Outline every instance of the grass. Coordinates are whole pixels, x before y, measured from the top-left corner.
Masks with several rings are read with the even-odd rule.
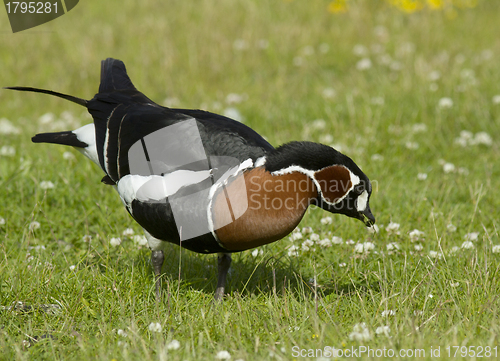
[[[171,248],[167,256],[164,285],[170,296],[157,306],[148,250],[121,234],[128,227],[141,234],[112,189],[99,182],[103,172],[74,151],[55,146],[32,144],[29,138],[37,132],[72,129],[92,121],[79,106],[42,95],[0,91],[0,114],[20,130],[19,134],[0,134],[0,216],[6,223],[0,226],[0,303],[7,308],[19,301],[33,306],[32,310],[0,310],[0,360],[212,360],[221,351],[229,351],[232,360],[301,360],[294,347],[313,360],[309,349],[366,347],[395,350],[397,360],[400,350],[426,350],[419,359],[448,359],[448,351],[458,359],[470,359],[472,347],[498,348],[499,342],[500,253],[492,252],[499,241],[499,138],[500,105],[492,100],[500,91],[498,20],[499,4],[481,0],[474,9],[459,10],[452,20],[439,10],[405,14],[380,2],[353,1],[347,13],[328,14],[326,2],[274,1],[125,1],[119,2],[81,2],[67,15],[34,29],[12,35],[5,15],[1,25],[1,86],[23,85],[47,88],[90,99],[97,90],[100,60],[111,56],[124,60],[135,86],[157,102],[221,112],[235,106],[248,124],[275,145],[299,138],[333,144],[355,160],[376,185],[370,204],[381,230],[375,235],[368,234],[361,222],[310,208],[299,227],[310,227],[321,238],[341,237],[345,243],[303,251],[302,244],[311,234],[291,242],[289,238],[261,248],[263,254],[236,253],[228,281],[228,295],[221,306],[211,304],[216,278],[216,258]],[[490,134],[493,144],[460,145],[455,142],[463,130]],[[363,321],[371,334],[370,340],[351,339],[354,328]],[[479,232],[472,249],[462,248],[466,234]],[[246,95],[241,103],[227,104],[226,96],[233,93]],[[355,246],[370,241],[376,248],[359,254]],[[59,304],[59,312],[44,312],[40,305]],[[399,235],[385,230],[390,222],[399,223]],[[413,241],[408,233],[417,228],[425,235]],[[162,325],[162,332],[151,332],[148,327],[153,321]],[[371,59],[371,68],[359,70],[363,57]],[[390,326],[389,336],[374,333],[381,326]],[[444,173],[443,162],[453,163],[455,172]],[[112,236],[124,240],[118,248],[109,245]],[[50,111],[55,120],[45,123],[38,119]],[[441,98],[451,98],[451,108],[439,106]],[[41,181],[52,181],[54,189],[41,189]],[[298,257],[288,253],[292,244],[299,247]],[[322,224],[321,219],[332,215],[333,224]],[[172,340],[179,340],[179,349],[169,349]],[[67,150],[75,154],[72,160],[62,156]],[[399,249],[387,250],[390,243],[397,243]],[[418,173],[428,174],[426,180],[418,180]],[[91,243],[81,240],[86,235],[92,236]],[[363,353],[361,359],[376,358]],[[120,328],[127,336],[117,335]]]

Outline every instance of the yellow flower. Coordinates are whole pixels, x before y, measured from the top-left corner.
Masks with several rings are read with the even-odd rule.
[[[400,3],[401,9],[406,12],[409,13],[413,13],[422,9],[423,8],[423,4],[418,0],[401,0]]]
[[[444,1],[442,0],[427,0],[428,7],[432,10],[438,10],[443,8],[444,6]]]
[[[333,0],[328,6],[328,11],[331,13],[343,13],[347,12],[348,8],[347,3],[348,0]]]

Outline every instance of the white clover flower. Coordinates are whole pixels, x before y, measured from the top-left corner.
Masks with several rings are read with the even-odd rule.
[[[383,105],[385,104],[385,100],[384,98],[379,96],[380,97],[372,97],[370,100],[371,104],[376,105]]]
[[[428,75],[428,79],[433,82],[439,80],[441,77],[441,73],[439,71],[435,70],[433,71],[431,71]]]
[[[259,39],[257,42],[257,46],[261,49],[267,49],[269,46],[269,40],[265,39]]]
[[[63,159],[67,160],[71,160],[75,159],[75,157],[73,153],[67,151],[63,153]]]
[[[293,65],[297,67],[300,67],[304,65],[305,63],[304,58],[300,56],[297,56],[293,58]]]
[[[373,224],[370,226],[366,227],[368,232],[371,234],[374,234],[379,232],[379,228],[378,225],[374,224]]]
[[[247,95],[245,94],[243,95],[235,93],[229,93],[226,97],[225,99],[226,103],[231,104],[237,104],[243,102],[245,99],[246,101]]]
[[[450,232],[455,232],[457,229],[458,228],[454,225],[450,223],[450,224],[447,225],[447,230]]]
[[[179,341],[174,339],[166,345],[167,350],[176,350],[180,348],[180,343]]]
[[[314,233],[313,233],[309,236],[310,240],[315,241],[319,241],[320,237],[318,234]]]
[[[414,142],[409,141],[405,143],[405,147],[408,149],[413,150],[415,150],[419,148],[419,143],[415,142]]]
[[[463,147],[467,147],[469,145],[469,141],[466,139],[460,137],[455,139],[455,143],[458,144]]]
[[[251,255],[254,257],[256,257],[260,255],[263,255],[264,251],[263,253],[263,250],[255,249],[255,250],[251,252]]]
[[[325,217],[321,219],[321,223],[324,225],[327,225],[332,224],[332,217],[326,216],[328,217]]]
[[[40,224],[38,221],[34,221],[29,224],[29,230],[32,231],[40,228],[41,225]]]
[[[301,246],[302,250],[306,252],[310,250],[310,247],[314,246],[314,242],[312,240],[308,239],[306,239],[302,244]]]
[[[360,253],[367,253],[372,250],[375,249],[375,245],[371,242],[365,242],[363,243],[359,243],[355,245],[354,250],[355,252]]]
[[[386,38],[389,36],[389,32],[388,32],[387,28],[382,25],[377,25],[373,30],[375,35],[379,38],[385,39]]]
[[[496,95],[492,97],[492,100],[493,104],[500,104],[500,94],[498,95]]]
[[[438,107],[441,109],[445,109],[450,108],[453,106],[453,101],[451,98],[447,97],[444,97],[440,99],[438,103]]]
[[[88,242],[90,243],[92,239],[92,236],[90,235],[85,235],[82,237],[82,241],[86,243]]]
[[[359,341],[367,341],[371,339],[372,337],[369,330],[366,325],[365,323],[357,323],[353,328],[353,332],[350,333],[349,338],[350,340]]]
[[[224,350],[223,351],[219,351],[216,355],[215,358],[219,360],[230,360],[231,358],[231,356],[229,352]]]
[[[326,126],[326,121],[323,119],[316,119],[311,123],[311,127],[314,129],[319,130],[324,130]]]
[[[4,134],[8,135],[13,134],[20,134],[21,132],[20,128],[17,127],[12,124],[9,120],[5,118],[1,118],[0,121],[0,134]]]
[[[427,132],[428,129],[426,124],[424,123],[415,123],[412,127],[412,132],[415,133],[423,133]]]
[[[494,245],[492,248],[492,253],[500,253],[500,245]]]
[[[72,265],[68,268],[72,271],[74,271],[76,268],[76,266],[74,265]]]
[[[0,217],[0,225],[5,225],[6,222],[4,218]]]
[[[401,224],[397,223],[391,221],[387,227],[386,226],[386,231],[389,233],[391,233],[399,235],[400,233],[399,231],[400,225]]]
[[[52,113],[46,113],[44,114],[38,118],[38,122],[43,125],[53,122],[55,119],[55,115]]]
[[[381,316],[384,317],[390,316],[394,316],[396,315],[396,311],[394,310],[384,310],[383,312],[382,310]]]
[[[313,229],[310,227],[303,227],[302,232],[304,234],[308,234],[313,232]]]
[[[414,245],[414,249],[417,251],[421,251],[423,250],[423,246],[419,244],[415,244],[417,245]]]
[[[128,228],[126,229],[122,232],[123,237],[124,236],[125,236],[129,237],[135,234],[134,230],[132,228]]]
[[[162,327],[160,323],[156,322],[152,322],[148,327],[149,331],[154,332],[160,332],[162,331]]]
[[[389,66],[390,69],[394,71],[400,71],[403,67],[402,63],[398,61],[392,61]]]
[[[133,235],[132,238],[133,242],[139,246],[146,246],[148,243],[147,238],[143,235]]]
[[[356,63],[356,69],[362,71],[370,69],[372,66],[372,61],[369,59],[371,58],[363,58]]]
[[[475,247],[473,242],[469,241],[464,241],[461,246],[462,249],[471,249]]]
[[[325,43],[321,43],[318,48],[319,52],[323,54],[325,54],[329,52],[330,48],[329,44]]]
[[[429,251],[429,257],[434,258],[441,259],[442,257],[442,253],[435,251]]]
[[[122,329],[118,329],[117,331],[117,335],[123,337],[127,337],[127,335],[126,331],[125,331]]]
[[[353,54],[362,57],[360,56],[364,56],[368,55],[369,52],[367,47],[361,44],[356,44],[353,48]]]
[[[455,283],[450,281],[450,286],[453,287],[457,287],[461,284],[459,282],[455,282]]]
[[[121,238],[111,238],[109,242],[111,246],[116,247],[120,245],[122,241]]]
[[[15,156],[16,152],[15,148],[11,146],[5,145],[0,148],[0,156],[5,156],[10,157]]]
[[[238,109],[237,109],[233,107],[229,107],[223,110],[223,115],[226,117],[230,118],[239,122],[242,123],[244,122],[244,118]]]
[[[331,243],[334,244],[343,244],[343,239],[341,237],[333,236],[331,240]]]
[[[295,257],[299,256],[298,249],[299,251],[299,247],[294,245],[293,245],[288,248],[288,256],[291,257]]]
[[[423,181],[427,179],[428,175],[427,173],[418,173],[417,175],[417,179],[421,181]]]
[[[323,98],[328,99],[332,99],[336,96],[336,92],[335,89],[331,88],[324,88],[322,92],[322,94]]]
[[[238,50],[244,50],[248,49],[248,43],[246,40],[242,39],[238,39],[233,42],[233,49]]]
[[[320,135],[319,140],[322,143],[327,144],[331,144],[333,141],[333,137],[332,135],[327,133],[328,134],[324,134]]]
[[[289,236],[291,237],[289,237],[291,241],[295,241],[303,238],[303,237],[302,233],[298,232],[294,232]]]
[[[386,245],[386,249],[389,251],[398,250],[400,249],[399,245],[397,243],[393,242],[394,243],[389,243]]]
[[[332,243],[332,241],[330,239],[326,238],[324,239],[323,239],[317,242],[318,245],[324,248],[329,247],[331,247]]]
[[[460,249],[460,247],[454,246],[451,248],[451,252],[454,253],[458,252]]]
[[[375,333],[378,335],[384,335],[388,337],[390,333],[390,327],[388,326],[381,326],[376,328]]]
[[[55,187],[53,183],[50,181],[43,181],[41,182],[40,183],[40,188],[45,190],[49,189],[53,189]]]
[[[345,244],[352,245],[356,243],[351,239],[344,242],[347,243]]]
[[[342,268],[347,266],[347,264],[343,262],[341,263],[339,263],[339,267],[341,267]]]
[[[413,241],[417,241],[422,239],[425,234],[425,233],[416,229],[413,230],[409,232],[410,240]]]
[[[479,232],[472,232],[470,233],[469,233],[465,235],[464,236],[465,239],[469,241],[476,241],[478,240]]]
[[[433,298],[434,297],[433,294],[429,294],[428,297],[429,298]]]
[[[491,137],[488,133],[484,132],[477,132],[474,138],[474,143],[477,144],[482,144],[487,146],[491,146],[493,142]]]
[[[308,45],[303,48],[302,48],[301,52],[306,56],[309,56],[314,55],[315,51],[313,46],[309,45]]]
[[[301,244],[304,246],[310,247],[314,246],[314,241],[310,240],[312,239],[307,239]]]
[[[455,168],[456,169],[454,164],[447,162],[443,164],[443,171],[446,173],[450,173],[455,172]]]

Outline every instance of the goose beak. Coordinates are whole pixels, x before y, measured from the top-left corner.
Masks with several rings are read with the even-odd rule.
[[[367,206],[364,210],[360,212],[360,219],[364,222],[367,227],[370,227],[374,225],[376,220],[371,211],[370,207],[367,204]]]

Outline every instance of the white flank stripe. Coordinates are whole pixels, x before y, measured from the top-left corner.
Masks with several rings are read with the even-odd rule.
[[[181,188],[189,185],[198,183],[211,176],[209,170],[194,172],[196,171],[180,170],[162,176],[158,175],[145,176],[135,175],[126,175],[120,179],[117,186],[117,190],[123,201],[130,210],[130,206],[133,200],[138,200],[144,202],[159,201],[176,193]]]
[[[213,220],[212,208],[212,204],[213,198],[216,192],[221,186],[225,185],[230,177],[235,176],[241,173],[245,170],[252,167],[253,163],[252,159],[247,159],[241,163],[238,167],[234,167],[230,169],[220,178],[212,186],[209,193],[209,201],[207,209],[207,216],[209,228],[214,238],[221,248],[225,248],[221,243],[217,236],[215,232]]]

